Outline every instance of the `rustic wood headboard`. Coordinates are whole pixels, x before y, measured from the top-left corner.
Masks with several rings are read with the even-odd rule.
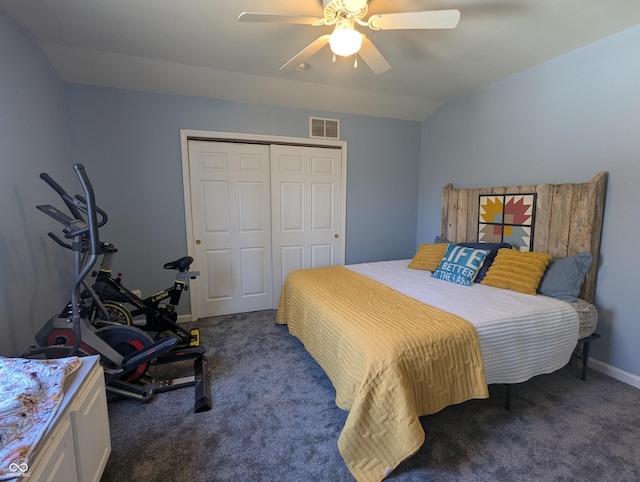
[[[590,251],[593,257],[593,261],[582,288],[580,298],[594,303],[606,185],[608,172],[600,172],[590,182],[577,184],[550,184],[470,189],[453,189],[452,183],[447,185],[442,189],[441,222],[441,235],[452,242],[476,242],[478,237],[479,195],[488,194],[502,194],[537,193],[534,229],[535,233],[532,251],[548,253],[555,258],[562,258],[579,252]]]

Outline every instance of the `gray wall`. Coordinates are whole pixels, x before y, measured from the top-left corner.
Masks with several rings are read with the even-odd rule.
[[[440,189],[451,181],[455,187],[473,187],[589,181],[599,171],[609,171],[596,302],[600,318],[598,328],[603,337],[592,345],[592,356],[608,366],[611,371],[622,370],[636,382],[640,382],[640,353],[637,344],[640,339],[640,320],[635,304],[639,291],[637,277],[640,266],[636,252],[640,230],[640,76],[640,26],[573,52],[448,103],[423,123],[422,136],[419,218],[417,242],[431,241],[439,230]]]
[[[109,213],[110,221],[102,231],[102,238],[115,244],[119,250],[113,269],[125,272],[125,285],[131,288],[140,288],[146,296],[164,288],[172,281],[172,273],[161,269],[163,263],[184,255],[187,251],[183,199],[180,129],[206,130],[308,138],[309,115],[341,119],[341,139],[348,142],[346,238],[346,263],[412,257],[415,249],[421,123],[399,120],[271,107],[199,98],[163,95],[71,84],[65,86],[69,111],[72,157],[83,162],[92,176],[99,205]],[[189,305],[186,298],[181,304],[182,311]]]
[[[70,294],[69,282],[71,278],[70,257],[42,238],[50,230],[57,229],[56,223],[35,209],[36,204],[49,204],[56,201],[56,195],[38,177],[41,172],[48,172],[66,184],[76,182],[71,167],[68,132],[62,84],[43,53],[35,44],[12,20],[0,13],[0,263],[0,355],[13,356],[22,353],[33,341],[33,334],[49,318],[63,307]]]

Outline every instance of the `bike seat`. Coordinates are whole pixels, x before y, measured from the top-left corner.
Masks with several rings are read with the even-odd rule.
[[[186,256],[171,262],[164,264],[164,269],[173,269],[177,270],[181,272],[188,270],[190,266],[193,262],[193,258],[189,256]]]

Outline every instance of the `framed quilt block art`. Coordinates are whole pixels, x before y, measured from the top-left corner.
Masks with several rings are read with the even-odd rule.
[[[536,193],[528,194],[503,194],[479,195],[478,241],[488,243],[509,243],[515,248],[521,251],[531,251],[533,244],[534,227],[536,202]]]

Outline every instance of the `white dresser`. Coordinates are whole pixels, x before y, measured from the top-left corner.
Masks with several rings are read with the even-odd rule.
[[[28,471],[16,480],[34,482],[44,481],[59,482],[99,482],[111,451],[111,445],[103,370],[100,365],[98,356],[81,357],[82,365],[66,379],[64,398],[55,420],[36,447],[29,461]]]

